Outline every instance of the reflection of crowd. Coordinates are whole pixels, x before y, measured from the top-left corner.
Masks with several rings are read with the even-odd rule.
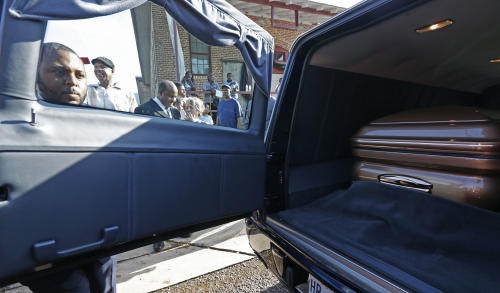
[[[98,57],[92,60],[92,64],[94,65],[94,73],[100,83],[97,84],[89,85],[87,94],[86,103],[90,106],[121,111],[132,112],[137,107],[137,103],[134,94],[124,90],[118,83],[113,80],[113,76],[115,67],[113,62],[109,59],[104,57]]]
[[[242,114],[241,107],[237,99],[236,93],[239,89],[238,83],[232,79],[231,73],[227,73],[227,79],[220,88],[218,84],[214,79],[212,74],[207,74],[207,80],[203,85],[203,97],[197,97],[196,95],[188,96],[187,91],[191,92],[196,91],[196,84],[190,71],[187,71],[181,82],[173,82],[168,80],[164,80],[159,83],[158,90],[158,95],[149,101],[137,107],[134,113],[194,122],[211,125],[217,125],[235,128],[242,128]]]
[[[187,92],[192,92],[198,90],[191,72],[187,71],[181,82],[174,83],[168,80],[161,81],[158,85],[157,95],[139,106],[133,93],[122,88],[113,78],[115,71],[115,64],[107,57],[98,57],[92,60],[94,67],[94,73],[99,82],[87,86],[83,100],[77,102],[71,93],[66,100],[51,100],[60,103],[76,103],[94,107],[134,113],[172,119],[182,120],[212,125],[217,125],[235,128],[241,128],[242,113],[237,94],[239,87],[238,82],[232,79],[232,73],[227,73],[227,80],[223,82],[222,87],[215,81],[212,74],[208,74],[207,79],[202,88],[204,92],[201,98],[194,95],[188,97]],[[55,48],[54,52],[58,52],[58,48],[65,45],[54,43],[46,43],[45,47]],[[52,95],[41,94],[43,99],[50,100]],[[42,83],[38,88],[42,94],[46,89]],[[86,81],[85,71],[83,68],[81,75]]]
[[[161,81],[158,86],[158,95],[146,102],[136,108],[134,112],[138,114],[142,114],[147,115],[165,118],[176,119],[180,119],[181,117],[180,111],[174,106],[178,92],[176,85],[173,82],[167,80]]]

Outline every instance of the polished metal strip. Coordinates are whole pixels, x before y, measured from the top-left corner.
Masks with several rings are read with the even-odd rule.
[[[294,240],[290,241],[300,247],[306,247],[310,250],[307,251],[311,256],[316,255],[320,259],[327,259],[331,267],[332,265],[334,270],[342,276],[366,290],[370,292],[411,292],[378,275],[364,268],[345,257],[329,249],[308,237],[289,228],[282,223],[267,216],[266,222],[271,228],[283,235],[287,235],[286,238],[290,240],[289,235]]]

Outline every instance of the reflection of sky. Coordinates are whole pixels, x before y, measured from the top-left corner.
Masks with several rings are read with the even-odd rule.
[[[113,15],[89,19],[65,21],[49,21],[44,42],[58,42],[68,46],[77,52],[82,57],[88,57],[90,60],[99,56],[105,56],[112,60],[115,65],[115,73],[114,77],[122,86],[131,90],[137,93],[137,89],[135,77],[141,75],[130,11],[128,10]],[[93,67],[91,64],[85,66],[87,72],[89,84],[98,82],[93,72]]]

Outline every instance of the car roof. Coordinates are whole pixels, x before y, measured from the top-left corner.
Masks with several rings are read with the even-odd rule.
[[[494,85],[499,84],[500,78],[500,63],[490,63],[490,59],[500,57],[500,38],[496,35],[500,28],[500,24],[497,20],[497,13],[500,9],[500,1],[478,0],[472,5],[468,0],[441,0],[437,1],[420,1],[420,5],[388,14],[384,19],[368,23],[349,33],[334,37],[315,48],[310,60],[310,65],[380,77],[469,92],[479,93]],[[444,20],[451,20],[454,24],[439,30],[422,33],[416,33],[416,29]],[[343,14],[349,14],[367,8],[368,4],[378,1],[370,1],[347,11]],[[322,26],[334,27],[345,19],[340,15]],[[317,39],[323,37],[314,30],[309,33]],[[308,38],[307,34],[302,38]]]

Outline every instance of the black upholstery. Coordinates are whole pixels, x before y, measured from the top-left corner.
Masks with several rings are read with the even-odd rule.
[[[340,251],[398,281],[417,291],[423,291],[400,271],[404,272],[446,292],[497,292],[499,287],[500,265],[500,214],[433,196],[422,192],[365,181],[357,181],[352,184],[350,188],[332,193],[305,206],[281,212],[277,215],[294,228],[333,249]]]

